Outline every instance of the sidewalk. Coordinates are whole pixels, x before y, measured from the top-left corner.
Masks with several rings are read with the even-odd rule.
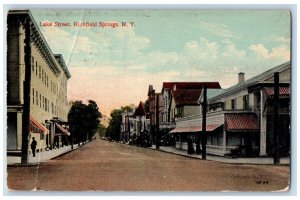
[[[237,164],[252,164],[273,165],[273,158],[271,157],[266,157],[246,158],[231,158],[219,156],[216,156],[207,154],[206,159],[206,160],[215,161],[226,163]],[[159,146],[161,147],[157,150],[163,152],[170,153],[187,157],[189,157],[197,159],[202,159],[202,156],[200,155],[192,154],[194,155],[189,155],[188,156],[187,151],[175,149],[174,147]],[[280,164],[290,164],[290,158],[281,158],[280,160]],[[153,146],[148,148],[155,150],[156,150],[156,146],[154,145],[151,145]]]
[[[71,145],[65,146],[58,149],[54,149],[47,151],[40,152],[36,153],[36,157],[31,156],[33,155],[28,155],[29,157],[29,164],[27,165],[33,165],[39,163],[45,162],[59,156],[74,150],[78,148],[78,144],[74,144],[73,147],[73,149],[71,149]],[[7,156],[7,165],[20,165],[21,161],[21,157],[17,156]]]

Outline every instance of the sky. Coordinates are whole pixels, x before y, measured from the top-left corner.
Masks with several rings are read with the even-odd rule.
[[[223,89],[236,85],[239,71],[245,73],[246,80],[267,70],[290,60],[290,42],[291,28],[290,13],[285,10],[50,10],[45,9],[41,10],[31,10],[33,16],[53,53],[62,53],[72,77],[68,81],[68,100],[81,100],[85,102],[90,99],[95,100],[103,114],[109,116],[112,109],[126,105],[133,104],[137,106],[139,102],[147,100],[148,85],[152,85],[157,92],[161,92],[162,82],[175,81],[218,81]],[[96,23],[97,27],[75,27],[73,22],[83,22]],[[41,26],[46,23],[55,22],[71,23],[68,27],[50,26]],[[116,22],[119,26],[114,28],[110,26],[100,27],[100,22],[112,24]],[[122,22],[126,22],[126,26],[122,26]]]

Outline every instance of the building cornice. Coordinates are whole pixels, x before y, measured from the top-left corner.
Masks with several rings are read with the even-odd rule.
[[[61,71],[58,66],[58,62],[56,62],[54,55],[51,50],[39,28],[32,15],[30,11],[28,10],[10,10],[8,14],[8,16],[14,16],[12,15],[18,16],[21,21],[23,22],[27,19],[31,20],[30,21],[31,34],[30,38],[32,43],[33,42],[36,46],[48,65],[51,70],[56,76],[60,75]]]

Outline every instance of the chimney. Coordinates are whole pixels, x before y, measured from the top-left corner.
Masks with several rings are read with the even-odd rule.
[[[244,75],[246,74],[242,72],[241,71],[238,75],[238,84],[239,84],[245,81]]]

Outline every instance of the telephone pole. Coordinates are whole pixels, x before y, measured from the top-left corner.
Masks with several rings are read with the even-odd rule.
[[[25,37],[24,41],[25,45],[24,53],[25,67],[25,77],[23,90],[24,102],[23,106],[22,125],[22,140],[21,159],[21,164],[28,164],[28,147],[29,143],[30,125],[30,94],[31,74],[31,57],[30,36],[30,26],[29,17],[25,18]]]
[[[279,127],[280,129],[279,120],[279,74],[280,73],[276,72],[274,74],[274,101],[273,110],[274,115],[273,128],[273,134],[274,152],[274,164],[279,164],[280,160],[279,143]]]
[[[156,149],[159,149],[160,145],[160,140],[159,125],[159,94],[157,94],[156,97]]]
[[[202,150],[202,159],[205,160],[206,160],[206,146],[207,140],[206,125],[206,121],[207,105],[207,88],[208,87],[204,86],[204,90],[203,93],[204,91],[203,95],[204,93],[204,98],[202,106],[203,110],[201,111],[203,111],[202,124],[202,136],[201,140]]]

